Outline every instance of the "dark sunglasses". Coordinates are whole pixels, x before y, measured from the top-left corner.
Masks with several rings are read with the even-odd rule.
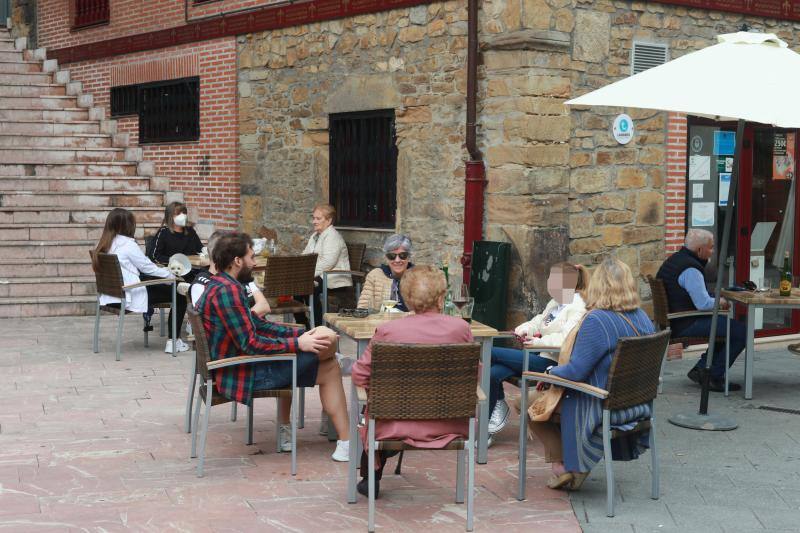
[[[362,318],[366,318],[369,314],[369,310],[365,308],[357,308],[353,309],[349,308],[344,308],[339,311],[338,315],[344,317]]]
[[[395,260],[398,256],[401,260],[407,260],[410,254],[407,252],[402,252],[398,254],[390,252],[385,254],[386,258],[391,261]]]
[[[754,291],[757,289],[757,285],[752,281],[748,280],[742,283],[742,285],[746,290],[750,291]]]

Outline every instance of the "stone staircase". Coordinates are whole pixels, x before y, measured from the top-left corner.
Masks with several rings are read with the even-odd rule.
[[[100,236],[107,213],[116,206],[133,210],[137,220],[137,239],[160,226],[169,179],[154,176],[154,164],[142,160],[142,149],[129,146],[128,134],[116,134],[116,121],[105,119],[103,107],[93,107],[92,95],[83,93],[81,83],[70,81],[68,70],[59,70],[56,60],[47,60],[45,49],[27,50],[25,38],[12,39],[7,29],[0,28],[0,317],[79,315],[94,312],[95,286],[88,253]],[[170,193],[170,201],[181,196]]]

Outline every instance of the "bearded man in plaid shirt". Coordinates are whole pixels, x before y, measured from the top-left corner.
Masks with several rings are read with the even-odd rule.
[[[244,285],[253,280],[252,271],[256,264],[251,240],[248,234],[232,232],[221,237],[212,250],[212,259],[218,270],[197,303],[198,312],[202,315],[205,332],[208,339],[211,358],[215,360],[242,355],[266,355],[291,352],[296,354],[297,376],[297,387],[313,387],[319,385],[322,405],[340,436],[349,436],[349,423],[339,364],[335,358],[335,333],[327,327],[318,327],[305,332],[302,328],[287,327],[264,320],[252,314],[248,304]],[[232,400],[246,404],[251,403],[253,391],[291,386],[292,370],[291,361],[275,361],[236,366],[215,371],[214,380],[219,393]],[[291,451],[290,429],[288,423],[290,408],[289,402],[282,402],[280,414],[280,439],[282,451]],[[349,441],[339,440],[331,459],[344,462],[349,460]]]

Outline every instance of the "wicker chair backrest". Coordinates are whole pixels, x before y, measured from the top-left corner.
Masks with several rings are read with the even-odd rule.
[[[475,415],[476,395],[478,380],[478,365],[480,358],[480,343],[426,345],[415,344],[374,343],[372,347],[372,360],[368,402],[370,416],[379,419],[406,420],[410,419],[435,420],[471,417]]]
[[[117,255],[104,253],[99,253],[97,256],[97,264],[98,268],[95,274],[97,290],[98,294],[103,294],[117,298],[124,299],[125,295],[122,288],[124,283],[120,265]],[[90,255],[93,259],[96,253],[90,250]]]
[[[361,267],[364,259],[366,248],[366,244],[362,243],[346,243],[347,247],[350,267],[350,270],[361,271]]]
[[[647,279],[649,283],[651,291],[653,306],[653,315],[656,323],[661,330],[665,329],[669,327],[669,321],[667,317],[669,311],[666,290],[663,281],[648,275]]]
[[[670,337],[670,330],[667,329],[653,334],[635,337],[624,337],[619,339],[610,367],[607,388],[609,394],[604,403],[604,408],[611,410],[623,409],[652,401],[656,397],[661,367]]]
[[[317,254],[309,254],[305,255],[276,255],[268,257],[266,266],[263,295],[267,297],[274,297],[286,295],[303,296],[312,294],[314,290],[314,277],[317,258]]]
[[[202,377],[203,381],[209,380],[209,373],[207,367],[207,363],[210,359],[210,351],[203,323],[202,316],[189,304],[186,310],[195,340],[196,362],[196,367],[197,371]]]

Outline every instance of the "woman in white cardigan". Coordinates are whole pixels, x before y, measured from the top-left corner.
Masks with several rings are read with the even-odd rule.
[[[120,208],[114,208],[107,217],[104,229],[95,252],[113,254],[117,256],[125,285],[134,284],[140,282],[140,273],[160,278],[174,278],[168,269],[157,266],[145,255],[134,238],[136,223],[133,212]],[[172,290],[168,285],[155,285],[144,287],[139,287],[125,292],[125,309],[133,312],[144,313],[148,311],[148,303],[166,303],[172,301]],[[175,310],[170,310],[169,331],[165,352],[172,353],[172,327],[171,312],[177,312],[176,319],[177,325],[180,329],[184,316],[186,307],[186,299],[178,296]],[[100,305],[121,304],[120,299],[112,296],[100,294]],[[180,352],[187,351],[190,347],[177,337],[175,351]]]
[[[315,274],[314,308],[316,323],[321,324],[321,312],[322,272],[333,270],[350,270],[349,255],[345,241],[333,225],[336,212],[334,207],[329,204],[320,204],[314,207],[312,215],[313,232],[302,254],[310,254],[314,253],[318,255],[316,263]],[[352,286],[352,277],[348,274],[332,274],[327,277],[328,289],[329,293]]]
[[[578,325],[586,312],[584,296],[588,287],[589,274],[584,266],[564,262],[552,265],[547,285],[551,298],[543,312],[535,316],[529,321],[519,325],[515,330],[515,334],[523,343],[546,347],[560,347],[568,333]],[[508,420],[509,408],[504,398],[503,381],[514,376],[522,376],[523,351],[518,349],[495,347],[492,349],[489,398],[491,417],[489,423],[489,433],[493,434],[503,430]],[[529,354],[529,371],[544,372],[548,366],[558,365],[558,352],[542,352]]]

